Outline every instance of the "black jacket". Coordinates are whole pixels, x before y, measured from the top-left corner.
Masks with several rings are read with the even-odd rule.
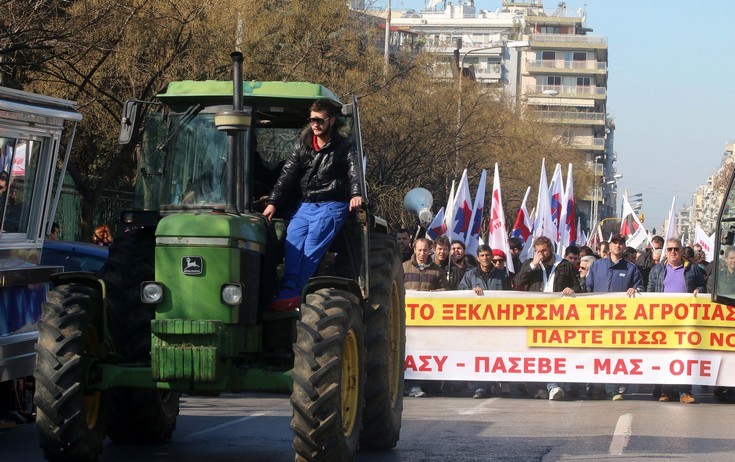
[[[351,139],[347,139],[340,135],[335,127],[331,140],[318,151],[313,148],[313,132],[310,128],[304,131],[303,135],[296,143],[293,151],[286,160],[279,177],[270,195],[268,202],[278,206],[300,195],[302,202],[314,202],[333,201],[348,202],[352,197],[361,196],[360,169],[357,152]]]
[[[533,259],[529,258],[523,264],[516,277],[516,283],[525,291],[536,292],[540,292],[544,291],[543,282],[542,267],[548,272],[549,268],[541,264],[533,270],[530,265]],[[553,292],[560,292],[567,287],[571,287],[575,293],[581,293],[582,289],[579,282],[578,274],[573,265],[569,261],[562,259],[556,267],[553,288]]]

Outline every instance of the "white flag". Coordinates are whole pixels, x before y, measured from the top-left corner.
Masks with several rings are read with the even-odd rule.
[[[714,255],[714,240],[703,231],[701,227],[697,224],[696,228],[695,237],[695,244],[700,244],[702,247],[702,249],[705,253],[705,259],[709,262],[713,261]]]
[[[491,217],[489,233],[489,244],[492,249],[502,250],[506,255],[506,265],[509,272],[516,273],[511,256],[508,241],[508,235],[505,220],[505,216],[502,202],[502,198],[499,175],[498,165],[496,162],[495,166],[493,187],[491,209]]]

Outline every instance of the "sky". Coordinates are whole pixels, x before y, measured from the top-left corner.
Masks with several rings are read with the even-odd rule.
[[[662,223],[667,219],[672,200],[676,197],[676,210],[691,203],[694,192],[719,166],[727,143],[735,139],[735,88],[733,84],[735,29],[732,23],[735,18],[735,1],[683,0],[588,0],[584,2],[567,0],[567,15],[579,8],[586,8],[587,26],[594,30],[590,34],[608,37],[608,112],[615,120],[614,150],[617,155],[616,170],[624,176],[618,181],[618,215],[621,209],[622,193],[627,189],[629,196],[643,193],[644,226],[648,229],[655,228],[659,234],[663,234]],[[422,9],[426,2],[422,0],[392,0],[393,10]],[[475,9],[495,10],[502,5],[502,0],[475,0]],[[544,8],[549,13],[554,13],[559,2],[544,0]]]

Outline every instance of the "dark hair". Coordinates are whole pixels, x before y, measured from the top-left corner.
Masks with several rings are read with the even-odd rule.
[[[586,246],[582,246],[578,249],[580,250],[580,255],[584,254],[584,256],[594,255],[594,253],[593,249],[588,246],[584,245]]]
[[[569,255],[570,254],[576,255],[580,255],[580,248],[579,248],[576,246],[570,246],[565,249],[565,257]]]
[[[626,258],[632,255],[634,256],[637,255],[637,250],[634,248],[629,246],[627,247],[626,247],[623,253],[623,257]]]
[[[454,243],[461,245],[461,247],[465,250],[466,250],[466,246],[464,242],[456,239],[451,241],[451,244],[456,244]]]
[[[695,252],[693,248],[689,246],[687,246],[682,249],[682,256],[686,258],[687,260],[692,261],[694,260],[695,256]]]
[[[447,236],[443,235],[438,237],[434,240],[434,246],[439,245],[440,245],[447,248],[448,249],[451,247],[450,242]]]
[[[399,229],[395,231],[395,235],[396,235],[400,234],[405,233],[410,235],[411,234],[409,230],[405,228],[399,228]]]
[[[663,237],[656,235],[651,240],[652,243],[662,244],[662,245],[664,244],[664,240]]]
[[[478,256],[482,252],[492,252],[492,250],[490,246],[486,244],[480,244],[477,249],[476,252]]]
[[[516,237],[511,237],[513,238],[509,238],[508,243],[509,241],[509,248],[512,249],[522,250],[523,246],[523,242],[520,238]]]
[[[54,232],[54,230],[58,230],[60,229],[60,225],[56,222],[55,221],[52,223],[51,232]]]
[[[326,98],[316,100],[311,106],[309,111],[318,112],[326,111],[329,117],[334,117],[340,115],[341,111],[341,105],[334,101]]]

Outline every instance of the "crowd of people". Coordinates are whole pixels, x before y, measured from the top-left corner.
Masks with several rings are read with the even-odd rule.
[[[406,289],[427,291],[448,290],[472,290],[477,296],[484,296],[486,290],[512,290],[559,293],[565,296],[586,292],[625,292],[630,298],[640,292],[698,293],[707,291],[713,264],[707,262],[702,246],[685,247],[679,238],[653,237],[650,247],[643,251],[626,246],[626,237],[618,234],[603,242],[597,248],[569,246],[565,249],[563,259],[556,254],[554,244],[546,237],[537,237],[533,242],[533,256],[522,261],[523,242],[516,237],[509,240],[510,255],[482,244],[477,249],[476,256],[467,255],[464,242],[457,240],[450,242],[446,236],[441,236],[433,241],[419,237],[412,242],[410,230],[400,229],[395,233],[402,255]],[[548,383],[537,387],[534,398],[556,400],[581,396],[583,387],[587,398],[621,400],[628,389],[624,384],[600,384]],[[676,400],[686,405],[696,402],[691,385],[655,385],[653,397],[664,403]],[[510,396],[511,384],[481,382],[463,385],[469,391],[474,390],[473,397],[480,400],[497,392],[501,396]],[[422,381],[411,381],[406,384],[407,395],[411,397],[428,397],[427,389],[441,390],[441,383]],[[735,293],[735,247],[724,254],[725,263],[718,281],[732,281]],[[725,401],[730,393],[730,388],[719,387],[714,395]],[[522,395],[527,395],[530,384],[518,383],[517,388]],[[512,258],[515,274],[506,270],[507,258]]]

